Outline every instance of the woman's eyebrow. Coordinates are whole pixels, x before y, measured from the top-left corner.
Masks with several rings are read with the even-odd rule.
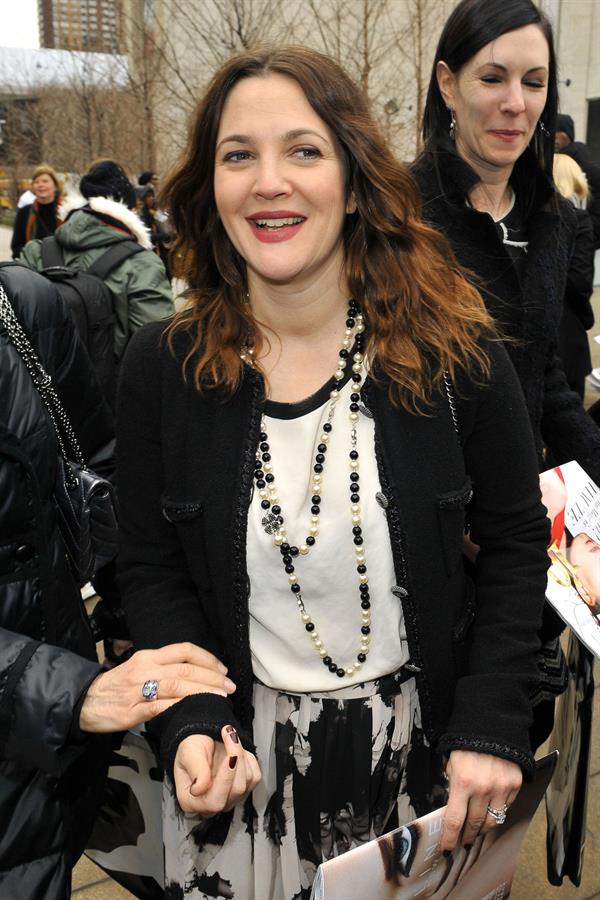
[[[508,71],[507,67],[500,63],[493,62],[489,61],[481,64],[480,69],[489,68],[494,68],[500,70],[504,72]],[[542,72],[547,74],[548,70],[545,66],[541,65],[542,66],[535,66],[529,69],[525,74],[531,74],[534,72]]]
[[[307,135],[315,136],[324,142],[329,143],[328,138],[319,132],[311,129],[300,128],[289,131],[282,135],[282,141],[293,140]],[[251,143],[252,139],[249,135],[235,133],[237,134],[228,135],[221,139],[217,145],[216,151],[225,143],[232,142],[243,144],[247,144]]]

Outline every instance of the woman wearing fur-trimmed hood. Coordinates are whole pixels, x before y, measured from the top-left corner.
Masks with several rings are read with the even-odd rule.
[[[103,160],[93,165],[80,181],[79,191],[68,193],[60,209],[63,224],[54,235],[62,248],[66,266],[71,269],[86,270],[114,243],[134,239],[147,251],[131,256],[114,269],[104,281],[114,297],[116,320],[115,324],[114,349],[119,360],[132,333],[144,324],[171,316],[174,310],[171,290],[162,261],[153,251],[149,233],[135,212],[135,191],[121,166],[112,160]],[[39,271],[43,268],[41,253],[41,241],[37,240],[27,244],[20,258],[26,265]]]

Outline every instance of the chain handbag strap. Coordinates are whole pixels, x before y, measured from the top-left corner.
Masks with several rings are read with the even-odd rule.
[[[444,370],[443,375],[443,379],[450,410],[455,432],[460,437],[458,418],[455,398],[453,386],[449,374],[447,370]]]
[[[56,433],[61,455],[65,463],[71,486],[76,485],[78,480],[69,461],[71,457],[83,470],[87,468],[79,443],[63,405],[52,383],[51,376],[47,373],[19,321],[3,287],[0,284],[0,321],[6,329],[9,337],[30,374],[34,384],[47,410]],[[70,450],[68,454],[66,444]]]

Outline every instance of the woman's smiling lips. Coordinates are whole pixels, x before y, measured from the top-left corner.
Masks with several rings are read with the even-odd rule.
[[[287,210],[266,210],[257,212],[246,218],[255,236],[262,242],[268,243],[285,241],[296,235],[306,220],[304,216],[296,212]]]

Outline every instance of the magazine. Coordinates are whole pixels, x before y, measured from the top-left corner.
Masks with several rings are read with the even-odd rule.
[[[542,473],[540,477],[542,497],[552,524],[551,541],[548,552],[552,562],[548,573],[547,598],[555,610],[572,629],[580,640],[596,658],[600,658],[600,489],[576,462],[570,462]]]
[[[557,754],[553,753],[537,762],[533,780],[525,783],[509,810],[505,824],[476,839],[468,851],[460,845],[448,858],[440,852],[440,843],[445,808],[439,809],[319,866],[310,900],[421,900],[425,898],[460,900],[501,900],[509,896],[519,850],[527,828],[545,792],[555,767]]]

